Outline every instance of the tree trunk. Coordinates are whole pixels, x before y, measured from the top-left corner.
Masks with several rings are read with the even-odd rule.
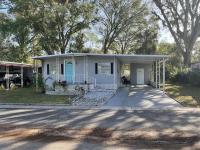
[[[61,50],[61,54],[65,54],[65,49],[66,48],[62,47],[59,49]]]
[[[108,53],[108,49],[106,45],[106,44],[105,42],[102,48],[104,54],[107,54]]]
[[[184,63],[185,66],[190,67],[191,63],[191,55],[189,51],[187,49],[186,52],[183,53]]]

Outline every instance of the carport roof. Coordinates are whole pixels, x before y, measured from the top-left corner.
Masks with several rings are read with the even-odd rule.
[[[30,64],[21,63],[15,62],[4,61],[0,61],[0,66],[8,66],[21,67],[32,67],[32,65]]]
[[[162,59],[168,59],[169,56],[167,55],[144,55],[128,54],[104,54],[88,53],[68,53],[64,54],[60,54],[52,55],[41,56],[31,57],[34,59],[42,60],[44,59],[60,57],[66,57],[73,56],[77,57],[86,56],[105,57],[114,57],[118,59],[123,62],[150,62]]]

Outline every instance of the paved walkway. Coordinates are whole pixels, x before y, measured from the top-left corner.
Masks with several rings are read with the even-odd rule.
[[[124,108],[128,107],[146,109],[175,109],[183,107],[177,102],[169,97],[161,91],[157,89],[152,88],[148,86],[140,86],[138,87],[127,87],[118,89],[118,90],[115,96],[110,99],[103,107],[105,108],[112,107],[119,107]]]

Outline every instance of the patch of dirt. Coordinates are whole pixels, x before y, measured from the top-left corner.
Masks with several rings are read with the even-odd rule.
[[[1,128],[0,133],[0,138],[9,137],[13,137],[19,140],[31,140],[29,141],[36,140],[48,141],[78,140],[82,140],[91,142],[95,143],[118,144],[125,144],[129,145],[136,144],[159,145],[167,145],[171,144],[180,145],[191,145],[195,143],[196,142],[200,141],[200,137],[197,135],[190,134],[178,132],[167,132],[163,133],[155,131],[134,130],[120,131],[108,129],[100,128],[96,128],[90,129],[86,128],[82,129],[69,129],[65,128],[45,129],[30,129],[22,128],[18,129],[14,128],[10,128],[6,127],[8,128]]]

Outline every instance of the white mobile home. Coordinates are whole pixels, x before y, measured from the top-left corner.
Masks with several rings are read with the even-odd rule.
[[[61,82],[65,81],[67,85],[82,85],[86,84],[88,85],[92,85],[91,88],[116,89],[123,85],[122,76],[125,76],[129,82],[128,83],[136,85],[145,84],[151,84],[158,88],[162,86],[164,87],[165,81],[165,63],[169,56],[163,55],[135,55],[113,54],[104,54],[82,53],[68,53],[66,54],[52,55],[33,57],[33,59],[42,61],[42,75],[46,84],[51,87],[52,82],[46,81],[49,79],[53,81],[61,81]]]

